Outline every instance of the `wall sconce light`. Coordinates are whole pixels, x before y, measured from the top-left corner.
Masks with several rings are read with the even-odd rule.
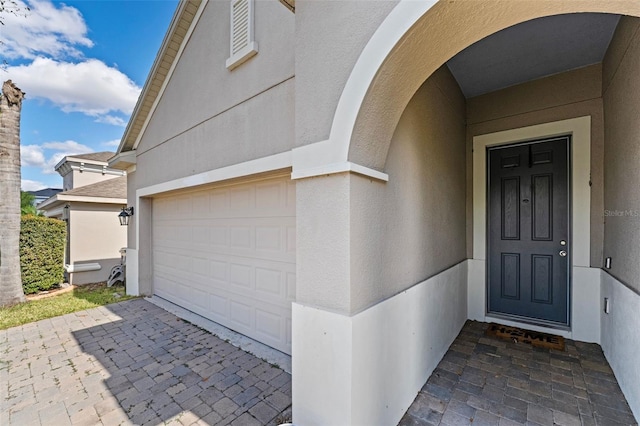
[[[66,221],[69,220],[69,215],[70,205],[68,204],[63,207],[62,216],[62,220]]]
[[[127,208],[123,207],[121,212],[120,212],[118,216],[121,226],[128,226],[129,222],[129,218],[134,215],[134,209],[133,207],[129,207]]]

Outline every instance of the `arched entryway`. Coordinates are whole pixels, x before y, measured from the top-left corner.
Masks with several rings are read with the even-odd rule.
[[[400,2],[374,34],[358,60],[345,87],[334,116],[330,140],[335,142],[334,149],[343,153],[347,144],[348,161],[383,171],[389,144],[396,125],[408,102],[426,79],[459,52],[476,42],[503,29],[534,19],[554,15],[577,13],[606,13],[640,17],[640,4],[632,0],[612,2],[592,1],[501,1],[489,0],[469,2],[417,2],[409,0]]]
[[[529,101],[515,115],[498,111],[497,104],[509,98],[505,92],[474,100],[474,106],[458,92],[446,89],[456,81],[443,65],[466,47],[501,30],[539,18],[574,13],[603,13],[640,16],[640,5],[634,2],[428,2],[400,2],[370,39],[355,66],[338,103],[329,139],[318,146],[318,155],[304,165],[309,170],[318,167],[317,178],[300,180],[299,195],[309,191],[310,211],[315,207],[340,220],[327,227],[333,233],[338,222],[345,234],[345,247],[339,244],[341,268],[322,273],[341,285],[327,290],[317,309],[294,304],[294,332],[307,335],[294,343],[294,422],[330,423],[345,419],[348,424],[397,421],[476,305],[477,288],[472,279],[485,274],[475,260],[475,244],[485,244],[476,235],[475,209],[479,197],[473,190],[476,173],[485,173],[474,162],[474,149],[556,135],[558,129],[540,131],[539,125],[583,118],[589,117],[587,149],[577,150],[573,165],[581,161],[578,190],[590,195],[585,204],[571,206],[582,215],[572,218],[589,229],[586,253],[572,273],[588,284],[577,296],[590,295],[577,306],[594,322],[587,325],[595,342],[612,327],[612,316],[601,318],[601,296],[635,293],[634,305],[625,305],[614,321],[638,321],[624,314],[640,303],[632,286],[615,285],[599,264],[607,254],[605,226],[599,221],[607,204],[604,177],[607,171],[615,180],[621,169],[629,166],[619,154],[625,150],[621,135],[638,136],[615,117],[605,129],[605,114],[630,116],[621,104],[638,101],[637,82],[623,84],[601,67],[581,69],[546,81],[545,92],[552,93],[554,87],[571,92],[571,83],[600,81],[598,92],[573,102],[569,99],[534,112]],[[456,130],[454,153],[436,140],[429,148],[414,142],[427,131],[433,140],[445,136],[449,123]],[[639,348],[627,345],[620,351],[611,352],[612,366],[626,373],[631,368],[628,357]],[[628,223],[608,223],[612,237],[635,233]],[[606,129],[611,136],[611,165],[601,160]],[[612,60],[631,68],[637,58],[612,51]],[[623,247],[637,253],[629,240],[623,244],[609,244],[609,251],[623,257]],[[610,205],[623,198],[628,187],[611,189]],[[330,373],[306,374],[317,365],[331,366]],[[498,142],[482,141],[475,145],[474,136],[493,135]],[[491,111],[469,125],[469,113]],[[534,133],[505,135],[500,132],[528,128]],[[455,110],[439,116],[453,123],[438,122],[438,108]],[[418,123],[424,111],[437,119],[422,123]],[[301,289],[314,280],[301,273]],[[623,46],[636,36],[622,35],[618,43]],[[635,268],[626,268],[623,273],[635,280]],[[319,223],[302,219],[316,233]],[[613,347],[615,338],[606,336],[601,341]],[[575,127],[563,127],[559,133],[576,133]],[[630,401],[640,401],[632,387]],[[314,409],[313,398],[326,405]],[[521,86],[512,90],[531,91],[531,86]],[[326,203],[341,203],[339,207],[326,208]],[[588,180],[590,171],[599,176],[596,180]],[[389,175],[385,184],[377,173]],[[337,346],[344,350],[337,353],[329,348]],[[485,314],[483,300],[478,311]],[[344,194],[344,200],[329,194]],[[617,330],[617,338],[627,339]]]

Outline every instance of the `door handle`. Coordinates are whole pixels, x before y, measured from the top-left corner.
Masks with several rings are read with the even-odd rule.
[[[562,257],[566,257],[567,255],[567,251],[563,250],[560,250],[559,255]]]

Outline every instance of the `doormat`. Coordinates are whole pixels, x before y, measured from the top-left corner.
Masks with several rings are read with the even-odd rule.
[[[508,326],[491,323],[484,334],[508,340],[517,343],[531,344],[533,346],[564,351],[565,347],[565,342],[563,337],[555,335]]]

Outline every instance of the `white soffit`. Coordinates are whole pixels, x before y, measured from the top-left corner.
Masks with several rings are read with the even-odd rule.
[[[552,16],[532,20],[500,31],[473,44],[448,61],[447,65],[459,84],[465,96],[469,98],[547,76],[601,62],[603,59],[619,20],[620,15],[591,13],[578,13]]]

